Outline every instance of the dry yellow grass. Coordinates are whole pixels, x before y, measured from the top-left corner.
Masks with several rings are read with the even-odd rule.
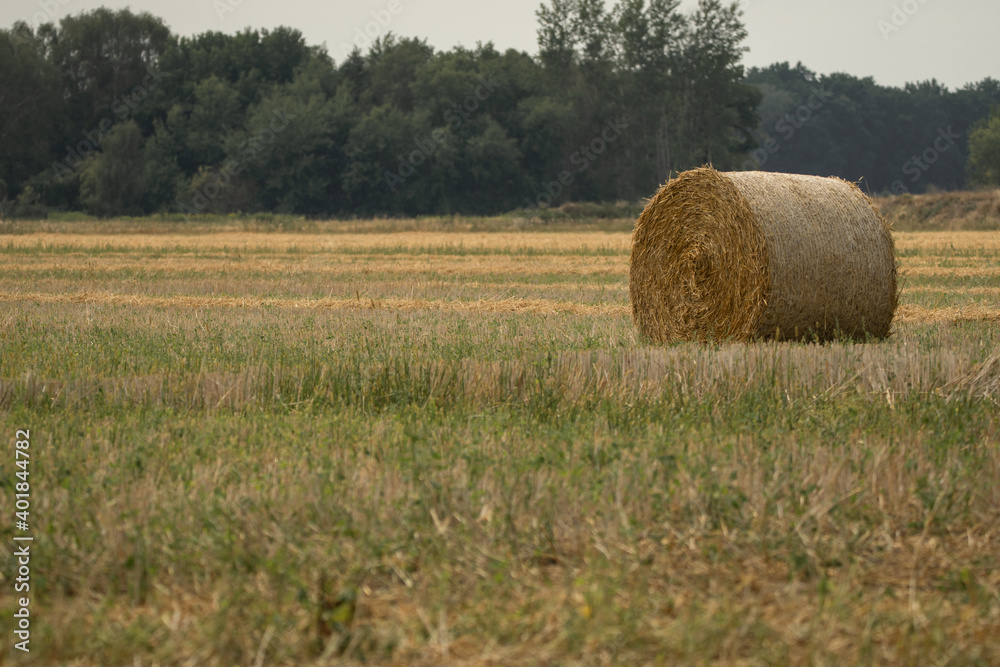
[[[897,228],[921,232],[929,231],[995,229],[1000,221],[1000,189],[987,190],[959,191],[883,197],[879,199],[879,205]]]
[[[395,275],[427,273],[476,276],[493,274],[517,276],[588,275],[628,276],[627,257],[609,256],[482,255],[478,256],[444,255],[365,255],[330,253],[302,256],[270,254],[242,256],[206,256],[175,254],[140,259],[131,254],[123,255],[56,255],[44,254],[37,256],[0,255],[0,270],[7,274],[26,274],[56,270],[71,271],[116,271],[201,272],[298,274],[311,273],[334,276],[385,273]],[[919,276],[1000,276],[1000,266],[983,266],[989,260],[981,258],[933,255],[900,258],[900,274]]]
[[[373,301],[380,310],[449,310],[471,312],[547,312],[620,315],[620,304],[574,303],[578,300],[626,290],[627,254],[564,254],[571,251],[622,250],[628,247],[629,234],[583,233],[503,233],[410,232],[399,234],[298,234],[230,232],[220,234],[173,234],[135,235],[65,234],[11,235],[0,237],[0,248],[13,246],[17,252],[0,253],[0,272],[9,279],[2,300],[140,304],[158,307],[265,307],[328,309],[370,308]],[[897,247],[912,254],[901,258],[901,273],[914,277],[994,278],[1000,275],[1000,267],[991,266],[990,248],[1000,248],[1000,232],[956,232],[948,233],[895,234]],[[937,311],[937,315],[911,304],[896,319],[901,323],[976,319],[993,316],[981,306],[970,304]],[[163,293],[133,295],[137,278],[113,275],[117,272],[154,273]],[[987,285],[949,289],[954,298],[993,295],[998,289]],[[290,291],[265,298],[241,291],[263,289],[268,275],[276,278],[274,285]],[[113,282],[114,289],[94,289],[78,283],[90,272]],[[904,297],[942,291],[933,285],[905,287]],[[81,278],[60,278],[41,275],[53,271],[80,272]],[[420,286],[418,294],[400,295],[400,285]],[[604,275],[610,282],[597,284],[579,279]],[[981,250],[986,256],[951,254],[955,251]],[[485,254],[461,254],[460,248],[489,252]],[[100,250],[109,245],[119,250],[105,254]],[[293,280],[301,281],[302,290],[293,289]],[[494,294],[469,298],[476,291]],[[327,298],[308,298],[317,291]]]
[[[751,390],[760,383],[771,384],[778,394],[833,398],[860,395],[891,403],[928,395],[953,395],[957,388],[984,390],[998,398],[996,383],[1000,381],[1000,354],[982,362],[980,349],[959,347],[956,337],[946,330],[933,340],[941,349],[932,357],[912,344],[836,346],[780,346],[769,343],[640,347],[634,337],[623,337],[615,350],[574,350],[551,354],[542,368],[535,357],[489,360],[475,358],[423,360],[423,366],[436,388],[476,404],[491,405],[522,395],[526,386],[546,386],[568,404],[595,398],[610,401],[655,400],[667,387],[694,400],[709,400],[718,395]],[[248,409],[272,402],[274,387],[286,380],[301,382],[301,378],[253,362],[231,372],[198,372],[181,377],[174,371],[127,376],[89,377],[69,382],[47,380],[34,373],[0,381],[0,406],[6,397],[16,393],[29,402],[46,400],[83,403],[99,399],[120,406],[195,404],[204,408]],[[273,313],[251,319],[204,302],[226,327],[273,324],[292,313]],[[349,328],[364,330],[374,324],[392,322],[391,313],[360,310],[333,311]],[[175,333],[182,327],[171,320],[185,304],[177,303],[169,310],[142,314],[148,326]],[[953,309],[954,321],[994,322],[1000,320],[997,311],[979,313],[965,309]],[[130,318],[87,311],[87,318],[100,320],[99,328],[128,326]],[[920,323],[948,321],[932,310],[908,309],[905,317]],[[556,314],[549,310],[520,309],[501,314]],[[434,314],[471,312],[464,310],[429,310]],[[82,302],[94,306],[116,306],[115,302]],[[570,312],[608,318],[608,313]],[[369,368],[366,372],[378,375],[385,368]],[[496,313],[490,305],[484,312]],[[628,312],[617,313],[624,320]]]
[[[943,232],[897,232],[893,234],[896,244],[897,250],[936,250],[947,251],[952,249],[957,250],[984,250],[993,251],[1000,250],[1000,231],[965,231]]]
[[[0,270],[10,273],[27,273],[54,270],[98,270],[105,271],[136,270],[172,272],[198,271],[286,273],[311,273],[337,275],[367,274],[388,272],[393,274],[422,273],[457,274],[475,276],[492,274],[529,275],[628,275],[627,258],[611,256],[484,255],[480,256],[445,255],[348,255],[331,253],[309,256],[267,255],[207,257],[177,254],[140,259],[131,254],[122,256],[58,255],[28,256],[0,255]]]
[[[625,315],[627,306],[611,305],[592,305],[541,299],[503,299],[468,301],[442,301],[415,299],[360,297],[353,299],[289,299],[248,297],[178,296],[157,296],[103,292],[46,293],[42,292],[0,292],[0,302],[72,303],[163,308],[251,308],[274,307],[294,309],[337,310],[398,310],[402,311],[425,310],[453,312],[474,312],[609,315]]]
[[[900,262],[909,267],[937,266],[943,264],[949,267],[956,266],[976,267],[988,262],[997,263],[1000,259],[1000,254],[987,256],[965,256],[954,254],[922,254],[917,256],[910,256],[901,258]]]
[[[294,309],[335,310],[361,310],[471,312],[557,314],[617,316],[627,316],[630,307],[624,305],[606,304],[593,305],[543,299],[525,299],[515,298],[469,301],[444,301],[438,300],[360,297],[355,299],[296,299],[194,296],[155,296],[101,292],[53,293],[33,292],[14,293],[0,292],[0,302],[70,303],[165,308],[255,308],[272,307]],[[921,322],[1000,321],[1000,309],[977,306],[939,308],[931,309],[913,305],[903,305],[898,308],[896,320],[901,323]]]
[[[936,266],[920,266],[909,268],[904,265],[901,274],[905,276],[924,277],[980,277],[987,278],[1000,276],[1000,267],[966,266],[950,266],[946,267]]]
[[[1000,287],[995,286],[983,287],[956,287],[934,286],[921,286],[919,287],[909,287],[906,292],[911,295],[918,294],[936,292],[945,292],[952,296],[981,295],[1000,295]]]
[[[47,246],[91,248],[148,249],[190,248],[205,251],[212,249],[288,251],[295,248],[305,253],[368,249],[398,248],[451,247],[473,250],[494,250],[579,251],[609,249],[624,253],[628,251],[631,234],[598,232],[492,232],[488,233],[466,232],[412,232],[357,234],[259,233],[239,232],[189,234],[112,235],[108,234],[52,234],[0,235],[0,247],[30,248]]]
[[[165,233],[139,235],[50,233],[32,234],[0,234],[0,248],[10,245],[18,248],[56,245],[60,247],[99,248],[109,246],[114,248],[157,249],[188,247],[199,249],[270,249],[280,252],[295,248],[305,251],[317,250],[325,252],[341,249],[414,248],[433,246],[462,246],[469,249],[491,249],[576,250],[609,248],[627,253],[631,242],[631,233],[609,232],[523,232],[509,233],[487,232],[416,232],[345,234],[228,232],[224,233],[189,234]],[[1000,231],[908,232],[894,231],[893,236],[897,250],[1000,250]]]
[[[931,323],[969,321],[976,321],[991,322],[1000,321],[1000,308],[993,308],[981,306],[967,306],[938,308],[930,309],[913,305],[901,305],[897,312],[897,321],[905,323],[912,322]]]

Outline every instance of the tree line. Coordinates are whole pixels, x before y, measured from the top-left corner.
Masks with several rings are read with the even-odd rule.
[[[1000,135],[1000,120],[989,122],[990,109],[1000,104],[1000,83],[991,78],[952,92],[933,81],[892,88],[846,74],[818,76],[800,64],[746,70],[742,64],[746,33],[737,4],[703,0],[688,14],[679,10],[679,0],[620,0],[608,10],[602,0],[552,0],[538,9],[538,55],[499,49],[490,43],[438,52],[422,40],[385,34],[335,60],[321,47],[307,45],[299,32],[289,28],[178,36],[152,14],[98,9],[32,28],[22,22],[0,32],[0,214],[30,216],[53,210],[79,210],[102,216],[179,212],[188,215],[266,211],[314,216],[481,213],[557,205],[565,201],[637,201],[678,171],[710,163],[721,169],[760,169],[866,179],[870,191],[911,192],[989,182],[997,173],[990,146]]]
[[[794,67],[784,63],[748,70],[745,81],[756,86],[763,96],[757,111],[761,121],[756,133],[756,145],[744,156],[743,169],[755,163],[765,170],[822,175],[836,175],[852,181],[862,181],[871,192],[899,194],[924,192],[929,188],[952,190],[983,185],[1000,185],[1000,180],[990,177],[984,157],[991,141],[1000,149],[1000,124],[988,121],[992,109],[1000,108],[1000,82],[990,77],[952,92],[934,80],[908,84],[901,88],[878,86],[873,79],[840,74],[818,76],[801,64]]]

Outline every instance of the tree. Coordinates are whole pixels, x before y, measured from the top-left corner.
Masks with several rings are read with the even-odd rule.
[[[467,141],[462,143],[461,160],[464,167],[460,172],[462,176],[454,190],[454,196],[448,198],[453,202],[450,210],[465,210],[477,213],[487,213],[514,208],[517,204],[516,197],[522,182],[520,171],[521,155],[517,147],[517,142],[509,137],[506,130],[490,116],[485,117],[470,124],[471,135]]]
[[[622,159],[616,161],[614,168],[618,198],[634,199],[667,179],[673,166],[670,137],[670,125],[678,97],[672,94],[676,87],[676,76],[680,70],[680,51],[688,21],[678,10],[679,0],[651,0],[647,6],[644,0],[621,0],[612,13],[612,29],[618,72],[620,113],[629,126],[629,133],[622,146]]]
[[[572,18],[576,8],[575,0],[551,0],[551,8],[542,4],[536,12],[539,25],[537,32],[537,40],[542,63],[547,67],[563,71],[567,69],[573,61],[577,39],[572,29]]]
[[[248,111],[243,131],[235,134],[226,142],[226,158],[220,167],[224,170],[231,167],[239,173],[254,179],[259,187],[256,205],[265,210],[314,215],[329,212],[341,206],[340,174],[344,167],[343,144],[346,140],[352,115],[345,102],[348,90],[331,100],[325,79],[334,68],[325,55],[316,57],[300,67],[292,81],[278,87]]]
[[[383,105],[374,108],[360,119],[351,130],[345,149],[350,162],[343,176],[343,188],[352,209],[367,212],[385,212],[414,214],[431,212],[443,193],[436,190],[430,176],[432,167],[438,180],[443,176],[458,174],[453,165],[458,148],[454,137],[448,130],[433,136],[429,115],[425,112],[407,113],[390,105]],[[419,147],[418,142],[423,143],[427,149]]]
[[[184,174],[177,162],[176,138],[170,134],[162,121],[156,121],[153,134],[146,141],[143,152],[143,176],[144,188],[142,200],[143,211],[147,213],[155,211],[168,209],[173,205],[178,194],[182,191],[185,180]]]
[[[241,127],[245,113],[235,87],[227,81],[212,75],[194,85],[194,103],[187,114],[177,115],[176,120],[181,126],[174,129],[183,136],[189,159],[193,164],[210,166],[219,163],[225,155],[224,145],[229,135]]]
[[[990,107],[1000,104],[1000,82],[988,78],[953,92],[933,80],[909,84],[902,88],[878,86],[870,76],[862,78],[842,73],[818,76],[803,66],[780,63],[747,72],[746,81],[758,87],[765,96],[757,112],[763,119],[753,146],[741,162],[746,167],[758,162],[763,170],[839,177],[854,181],[864,179],[863,187],[876,192],[921,192],[932,185],[946,190],[966,187],[967,140],[976,122],[989,114]]]
[[[691,16],[683,38],[679,61],[676,92],[680,97],[671,143],[676,147],[672,161],[675,169],[679,166],[686,168],[709,162],[723,168],[733,166],[741,152],[752,145],[751,133],[759,122],[755,110],[761,99],[759,91],[743,83],[742,53],[747,49],[741,45],[748,34],[741,20],[742,12],[736,2],[725,7],[720,0],[699,0],[697,8]]]
[[[259,102],[273,86],[287,83],[292,80],[297,69],[312,58],[314,49],[306,45],[300,31],[285,27],[279,27],[272,31],[247,29],[234,35],[211,31],[192,37],[180,38],[166,50],[162,58],[162,69],[173,75],[163,84],[173,104],[188,105],[195,103],[194,87],[200,82],[213,76],[233,86],[238,94],[241,108],[245,110],[251,103]]]
[[[421,66],[411,87],[415,112],[429,124],[430,131],[413,138],[433,153],[442,152],[414,180],[414,187],[431,189],[443,193],[437,210],[445,212],[459,211],[482,212],[514,208],[519,194],[528,190],[520,146],[523,137],[518,126],[518,105],[538,81],[531,78],[535,72],[514,51],[502,55],[489,43],[470,50],[458,47]]]
[[[139,126],[135,121],[130,120],[118,125],[105,136],[101,152],[88,158],[81,170],[80,201],[88,211],[101,216],[134,215],[141,214],[144,185],[143,175],[144,171],[142,147],[143,142]]]
[[[576,120],[566,135],[561,157],[565,168],[590,143],[597,141],[610,118],[627,128],[611,150],[581,172],[573,188],[595,198],[633,198],[653,191],[670,173],[712,162],[723,168],[735,164],[749,144],[757,121],[755,110],[760,98],[759,90],[743,83],[742,53],[746,33],[738,4],[724,5],[718,0],[700,0],[693,14],[681,15],[678,0],[619,0],[609,12],[604,11],[602,0],[553,0],[538,10],[540,55],[545,68],[551,73],[555,101],[572,107]]]
[[[59,72],[45,57],[44,44],[25,23],[18,23],[10,30],[0,30],[0,181],[5,184],[0,202],[6,198],[15,199],[28,178],[49,166],[54,142],[58,139],[59,128],[65,125],[61,104],[59,85]]]
[[[368,56],[371,75],[368,92],[368,102],[373,106],[388,104],[407,112],[413,111],[413,95],[410,85],[415,79],[420,68],[434,57],[433,48],[427,45],[426,40],[410,39],[397,40],[390,32],[386,37],[376,39]]]
[[[746,32],[739,7],[730,0],[700,0],[692,11],[681,11],[681,0],[545,0],[538,10],[538,56],[485,44],[437,52],[423,40],[387,36],[348,54],[335,66],[322,48],[307,45],[300,32],[286,27],[175,38],[158,17],[102,8],[32,30],[23,23],[0,33],[0,207],[37,215],[49,208],[83,209],[106,215],[174,209],[197,212],[277,211],[311,215],[493,213],[535,202],[633,200],[651,194],[670,174],[709,162],[720,168],[750,168],[866,179],[869,190],[920,191],[931,185],[953,188],[992,181],[993,120],[973,132],[974,124],[1000,104],[1000,80],[986,79],[953,92],[933,80],[892,89],[849,74],[817,75],[801,65],[778,64],[745,72],[742,65]]]
[[[127,9],[117,11],[102,8],[89,12],[63,18],[58,29],[46,23],[38,32],[45,40],[50,60],[62,72],[63,90],[78,134],[98,126],[103,118],[121,118],[120,110],[133,108],[128,104],[146,96],[157,81],[160,58],[174,38],[162,20],[147,13],[134,14]]]
[[[967,171],[969,183],[974,186],[995,187],[1000,186],[1000,107],[995,107],[987,121],[982,122],[974,129],[969,138],[969,156],[967,166]]]

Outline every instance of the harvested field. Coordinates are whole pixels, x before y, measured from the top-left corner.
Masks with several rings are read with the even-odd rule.
[[[901,307],[898,313],[898,323],[921,322],[945,322],[954,323],[966,321],[995,321],[1000,320],[1000,308],[995,307],[991,308],[976,305],[970,306],[935,308],[925,308],[913,305],[907,305]]]
[[[32,652],[28,660],[11,653],[12,635],[0,635],[0,653],[14,665],[648,664],[999,664],[1000,656],[1000,332],[1000,232],[896,233],[901,295],[891,337],[879,342],[650,345],[634,327],[628,296],[629,234],[581,231],[355,233],[321,222],[325,233],[187,232],[145,221],[143,234],[116,233],[57,233],[0,235],[0,431],[31,430]],[[0,524],[0,587],[11,591],[13,523]],[[0,515],[13,516],[13,490],[0,493]],[[13,456],[7,456],[1,478],[13,480]],[[14,602],[5,594],[0,613],[11,614]]]
[[[68,303],[167,308],[274,308],[330,310],[372,310],[377,309],[410,311],[414,310],[515,313],[521,312],[619,315],[627,311],[624,306],[599,306],[561,301],[534,299],[481,299],[476,301],[403,299],[385,298],[327,299],[323,298],[310,300],[263,298],[187,296],[168,296],[164,297],[100,292],[79,292],[71,294],[33,293],[0,293],[0,301],[27,301],[39,303]]]
[[[249,234],[241,232],[228,233],[137,235],[84,234],[59,234],[45,233],[4,237],[2,242],[9,248],[27,248],[56,250],[70,248],[109,251],[136,250],[144,251],[167,250],[171,252],[245,251],[317,253],[358,251],[367,253],[391,251],[413,254],[470,254],[480,251],[489,251],[494,254],[514,254],[537,251],[585,254],[589,251],[605,251],[627,253],[631,234],[599,232],[573,232],[557,233],[535,232],[456,233],[442,232],[401,232],[386,234],[338,234],[334,235],[274,234]]]
[[[994,278],[1000,276],[1000,267],[986,266],[918,266],[906,270],[906,275],[914,277],[925,277],[923,276],[944,278],[973,277]]]
[[[924,252],[932,250],[953,251],[969,251],[990,253],[1000,250],[1000,236],[994,231],[951,231],[947,232],[895,232],[894,235],[897,252],[914,251]]]

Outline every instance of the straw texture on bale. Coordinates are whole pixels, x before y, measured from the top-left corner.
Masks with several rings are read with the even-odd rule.
[[[764,172],[719,172],[709,167],[688,171],[663,186],[640,215],[632,240],[629,285],[633,317],[639,329],[654,341],[785,339],[883,338],[889,334],[898,299],[894,245],[888,223],[856,185],[839,179]]]

